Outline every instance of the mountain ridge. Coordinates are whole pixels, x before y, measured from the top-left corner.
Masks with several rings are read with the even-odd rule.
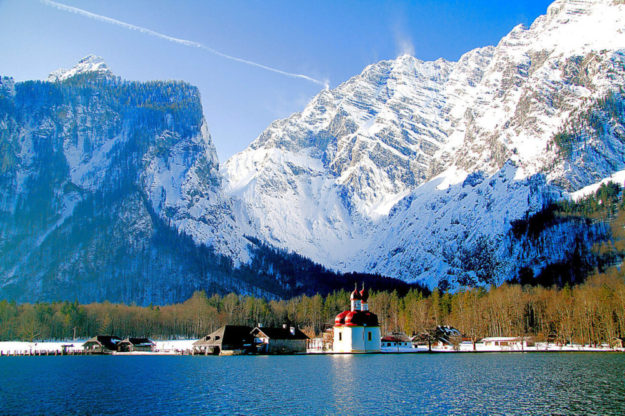
[[[535,277],[552,264],[588,256],[594,243],[610,237],[606,227],[572,219],[544,228],[536,237],[515,233],[512,227],[572,193],[625,168],[625,31],[625,3],[618,1],[558,0],[528,28],[517,26],[496,45],[470,50],[456,62],[440,60],[426,62],[407,55],[375,63],[335,88],[323,90],[300,112],[274,122],[242,152],[220,165],[203,115],[197,88],[182,82],[129,82],[115,76],[100,57],[86,56],[73,69],[53,71],[47,83],[0,78],[0,258],[0,292],[24,296],[96,296],[127,301],[163,303],[183,299],[195,290],[252,293],[270,298],[335,287],[318,276],[347,281],[342,273],[355,272],[401,279],[410,283],[455,290],[465,285],[499,284],[530,272]]]
[[[279,247],[288,247],[335,269],[372,271],[434,286],[441,276],[420,273],[415,263],[428,258],[418,254],[422,246],[432,245],[433,258],[444,259],[435,236],[444,236],[449,225],[431,224],[420,230],[421,238],[409,237],[393,226],[402,199],[422,194],[420,187],[435,179],[448,186],[458,184],[475,171],[491,178],[506,170],[506,162],[515,165],[515,182],[545,176],[543,193],[562,195],[595,182],[618,170],[625,169],[623,153],[609,150],[622,148],[621,122],[613,123],[607,133],[575,151],[572,159],[564,158],[555,137],[576,113],[592,111],[593,105],[618,90],[625,80],[623,57],[625,10],[622,2],[558,0],[549,7],[547,14],[536,19],[528,29],[519,24],[496,45],[468,51],[456,63],[440,60],[425,63],[408,55],[366,66],[363,72],[331,90],[322,91],[300,112],[272,123],[246,150],[230,158],[225,164],[226,192],[242,201],[246,215],[258,221],[254,236]],[[550,202],[546,199],[541,203],[525,203],[511,210],[519,216],[531,214]],[[503,238],[515,217],[511,219],[491,237]],[[405,241],[399,253],[393,239]],[[505,195],[489,195],[505,204]],[[396,264],[388,263],[389,255],[395,252]],[[600,167],[593,176],[591,166]],[[552,184],[564,189],[553,191]],[[470,245],[475,241],[460,239]],[[512,278],[510,270],[504,278]]]

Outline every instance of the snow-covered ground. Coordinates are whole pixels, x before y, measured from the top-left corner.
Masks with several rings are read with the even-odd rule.
[[[520,347],[520,345],[514,346],[488,346],[483,343],[476,343],[474,351],[472,343],[462,343],[457,351],[452,346],[438,347],[432,347],[432,352],[554,352],[574,352],[578,351],[597,352],[605,352],[616,351],[625,352],[625,349],[611,348],[606,345],[599,346],[581,345],[576,344],[563,346],[551,343],[537,343],[533,346]],[[0,355],[35,355],[39,353],[45,354],[61,353],[63,345],[71,345],[67,350],[71,352],[81,352],[84,340],[58,342],[54,341],[36,342],[22,342],[16,341],[0,342]],[[187,340],[156,340],[155,354],[163,354],[176,355],[193,350],[192,345],[197,339],[189,339]],[[385,347],[381,348],[381,353],[411,353],[428,352],[427,346],[419,346],[415,348],[407,347]],[[320,351],[309,351],[309,353],[328,353]]]
[[[82,351],[82,346],[85,340],[74,341],[52,342],[48,341],[44,342],[22,342],[18,341],[0,342],[0,352],[2,355],[17,354],[34,354],[38,352],[44,353],[47,352],[52,353],[56,352],[61,353],[63,345],[70,345],[67,351]]]
[[[612,348],[607,345],[596,346],[575,344],[569,345],[561,345],[550,343],[537,343],[532,346],[510,345],[512,346],[493,346],[478,342],[475,345],[475,350],[471,343],[463,343],[459,345],[458,349],[454,349],[451,345],[442,347],[436,346],[432,346],[432,352],[607,352],[616,351],[625,352],[624,348]],[[418,346],[418,348],[398,348],[388,347],[382,348],[382,352],[388,353],[395,352],[428,352],[427,346]]]
[[[68,341],[58,342],[54,341],[34,342],[22,342],[16,341],[0,342],[0,354],[5,355],[18,355],[44,353],[61,353],[64,345],[70,345],[67,351],[74,352],[79,352],[83,351],[83,343],[87,340],[78,340],[76,341]],[[177,354],[193,350],[192,344],[198,339],[190,339],[188,340],[158,340],[154,341],[156,345],[154,353]]]
[[[615,352],[625,352],[625,348],[611,348],[607,345],[598,346],[582,345],[575,344],[571,345],[558,345],[551,343],[537,343],[533,346],[529,346],[521,347],[520,345],[510,346],[493,346],[478,342],[473,349],[472,343],[464,343],[460,344],[458,349],[455,349],[451,346],[432,346],[431,351],[437,353],[470,352]],[[425,345],[420,345],[416,347],[381,347],[381,353],[427,353],[429,348]],[[309,350],[308,354],[327,354],[332,352],[316,350]]]
[[[601,185],[613,182],[621,185],[625,183],[625,170],[617,172],[606,178],[596,183],[587,186],[575,192],[570,194],[571,200],[578,201],[583,198],[594,193],[599,189]]]

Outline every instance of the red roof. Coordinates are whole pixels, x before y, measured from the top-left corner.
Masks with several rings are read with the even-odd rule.
[[[335,326],[367,326],[372,327],[379,326],[377,315],[374,314],[368,311],[345,311],[336,316],[335,321]]]
[[[350,300],[361,300],[361,296],[357,289],[357,288],[351,293]]]
[[[392,336],[386,336],[381,339],[382,342],[398,342],[396,343],[403,342],[409,342],[409,340],[405,340],[398,337]]]
[[[335,325],[344,325],[346,316],[348,315],[350,311],[343,311],[336,316],[335,321]]]

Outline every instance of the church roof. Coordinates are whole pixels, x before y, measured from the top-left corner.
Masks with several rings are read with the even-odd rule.
[[[335,321],[335,326],[362,326],[375,327],[379,326],[378,318],[377,315],[368,311],[344,311],[336,316]]]

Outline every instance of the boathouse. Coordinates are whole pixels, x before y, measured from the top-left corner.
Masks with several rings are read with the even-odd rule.
[[[198,354],[207,355],[211,354],[218,355],[231,355],[240,354],[252,351],[254,338],[251,333],[253,328],[246,326],[225,325],[217,330],[193,343],[193,350],[194,354]]]
[[[87,352],[93,353],[108,354],[118,351],[118,344],[121,340],[121,338],[114,336],[108,336],[98,335],[87,340],[83,345],[83,350]]]
[[[117,345],[118,351],[123,352],[152,352],[156,344],[148,338],[138,338],[130,337],[120,341]]]
[[[285,324],[282,328],[260,327],[253,328],[252,334],[254,341],[256,352],[260,353],[277,354],[305,353],[307,344],[309,337],[300,330],[293,326],[289,326]]]

